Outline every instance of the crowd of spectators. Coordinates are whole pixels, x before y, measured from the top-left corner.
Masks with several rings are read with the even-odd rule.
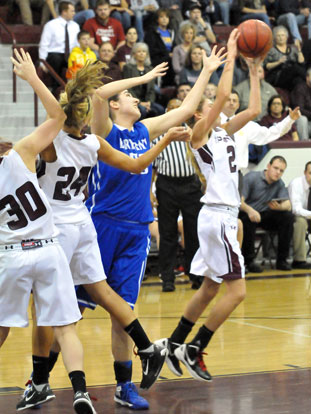
[[[123,78],[143,75],[161,62],[169,62],[166,77],[129,91],[139,99],[142,118],[163,114],[168,100],[173,97],[182,101],[195,82],[202,68],[202,53],[210,54],[213,46],[218,43],[216,25],[233,26],[248,19],[259,19],[269,25],[273,31],[274,44],[266,56],[262,65],[260,86],[261,90],[262,112],[255,121],[262,126],[269,128],[283,121],[293,107],[300,106],[302,115],[280,139],[284,141],[308,140],[311,135],[311,53],[307,54],[311,44],[311,1],[307,0],[98,0],[64,1],[16,0],[24,23],[32,24],[31,7],[41,7],[43,28],[39,48],[39,57],[47,61],[62,78],[70,78],[89,60],[101,60],[107,65],[103,72],[103,82],[109,82]],[[244,193],[245,209],[241,216],[247,234],[243,246],[246,262],[252,263],[254,253],[253,240],[256,223],[249,217],[255,217],[251,189],[260,187],[265,197],[270,197],[269,190],[277,187],[280,191],[272,191],[275,198],[289,198],[280,181],[272,178],[276,168],[283,172],[286,167],[286,160],[278,158],[270,163],[264,173],[252,174],[246,179]],[[250,87],[247,64],[241,54],[236,60],[234,73],[232,101],[228,101],[228,113],[223,116],[228,118],[248,106]],[[267,201],[264,197],[258,210],[262,220],[262,225],[274,223],[278,232],[275,218],[280,216],[268,207]],[[286,238],[280,233],[278,260],[281,269],[285,268],[291,232],[286,230]],[[257,164],[268,150],[268,143],[253,143],[250,149],[250,159]],[[222,68],[212,76],[204,96],[210,100],[215,99]],[[305,256],[297,253],[294,262],[305,262]],[[288,212],[288,227],[293,228],[294,217]],[[290,211],[289,203],[284,206],[284,211]],[[281,220],[280,229],[285,230],[284,223]],[[306,26],[304,38],[301,29]],[[53,86],[56,94],[58,85]]]

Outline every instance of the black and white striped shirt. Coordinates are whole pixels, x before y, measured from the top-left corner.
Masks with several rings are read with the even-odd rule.
[[[153,167],[157,169],[157,173],[163,175],[173,177],[188,177],[194,175],[195,173],[194,167],[192,165],[190,160],[187,155],[187,144],[184,142],[174,141],[165,148],[153,162]],[[154,145],[162,139],[163,134],[152,141],[152,145]]]

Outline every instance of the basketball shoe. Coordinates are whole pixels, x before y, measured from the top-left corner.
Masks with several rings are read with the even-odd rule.
[[[136,387],[132,382],[126,382],[124,383],[119,383],[116,388],[114,399],[116,402],[123,406],[126,406],[134,410],[144,410],[149,408],[149,404],[147,400],[140,396]]]
[[[94,408],[90,398],[88,392],[77,391],[74,396],[73,405],[74,409],[77,414],[97,414]]]
[[[193,378],[204,381],[211,381],[212,377],[209,372],[208,372],[203,359],[203,353],[198,346],[190,344],[183,344],[175,349],[174,353],[177,359],[183,363]]]
[[[157,379],[159,375],[163,365],[168,351],[164,348],[158,346],[152,343],[147,349],[141,350],[137,352],[141,359],[143,374],[142,380],[140,386],[143,389],[149,389]]]
[[[179,377],[183,374],[182,370],[180,366],[179,361],[176,357],[174,353],[174,350],[180,346],[182,344],[172,342],[169,338],[163,338],[153,342],[157,345],[164,348],[167,348],[168,352],[168,353],[166,357],[166,363],[168,367],[172,372],[175,375]]]
[[[42,390],[43,391],[38,391],[35,387],[33,383],[28,387],[27,387],[20,401],[17,403],[16,410],[19,411],[25,410],[45,403],[55,398],[55,396],[50,388],[49,384],[45,384]]]

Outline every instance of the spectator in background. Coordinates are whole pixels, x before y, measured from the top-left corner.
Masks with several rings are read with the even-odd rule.
[[[311,67],[307,70],[305,82],[297,85],[291,93],[291,102],[295,105],[299,106],[302,115],[297,122],[297,129],[300,140],[308,140],[311,135]]]
[[[131,0],[131,9],[135,15],[135,26],[137,31],[138,37],[138,42],[143,42],[145,34],[144,33],[144,24],[152,23],[154,17],[154,13],[160,8],[156,0]]]
[[[129,62],[131,55],[132,48],[137,41],[138,35],[137,36],[137,31],[135,27],[130,27],[127,31],[125,35],[125,44],[119,48],[116,52],[114,59],[115,62],[118,63],[121,70],[122,71],[124,65]]]
[[[288,112],[285,107],[285,103],[280,95],[275,95],[270,98],[268,102],[267,109],[268,114],[263,117],[260,122],[260,125],[267,127],[267,128],[280,122],[288,116]],[[298,141],[299,139],[296,126],[297,125],[293,124],[290,130],[285,134],[278,139],[280,141]]]
[[[108,41],[104,41],[99,47],[99,59],[107,65],[107,67],[103,72],[104,77],[103,82],[106,83],[113,81],[120,80],[122,79],[122,74],[118,64],[117,64],[111,61],[114,57],[114,50],[112,44]]]
[[[174,85],[174,78],[175,74],[172,65],[172,52],[174,45],[175,33],[169,29],[169,11],[165,9],[159,9],[156,13],[156,20],[157,18],[156,26],[154,26],[146,33],[145,38],[145,43],[148,45],[151,59],[152,66],[154,67],[163,62],[168,62],[169,67],[167,72],[165,76],[161,80],[161,86],[169,86]]]
[[[235,86],[245,80],[248,79],[248,67],[243,56],[238,52],[237,59],[236,57],[235,64],[233,78],[233,86]]]
[[[181,101],[183,101],[187,95],[190,91],[191,90],[191,86],[189,83],[185,82],[186,83],[180,83],[177,88],[176,98]]]
[[[94,10],[90,8],[89,9],[89,4],[88,0],[70,0],[70,4],[71,2],[75,7],[76,12],[73,20],[81,26],[83,25],[85,21],[95,16]],[[49,14],[52,15],[53,18],[57,18],[58,16],[59,9],[59,5],[61,1],[57,0],[45,0],[46,4],[45,8],[48,7]]]
[[[178,34],[180,26],[184,19],[183,20],[182,9],[182,0],[158,0],[158,1],[160,8],[169,10],[170,24],[170,28],[176,33],[174,34]]]
[[[134,12],[129,8],[127,0],[109,0],[110,6],[110,16],[116,19],[121,22],[122,25],[125,32],[131,25],[131,16],[134,16]]]
[[[203,65],[202,61],[203,55],[205,52],[201,46],[194,43],[190,48],[187,54],[184,68],[181,70],[179,78],[180,83],[189,83],[192,87],[200,74]],[[218,84],[219,78],[216,72],[214,72],[210,79],[213,84]]]
[[[257,19],[262,21],[268,25],[270,27],[272,26],[271,25],[269,17],[263,0],[239,0],[240,7],[241,13],[240,21],[242,22],[251,19]]]
[[[277,91],[274,87],[264,80],[264,70],[262,66],[258,69],[260,77],[261,101],[262,110],[261,114],[254,120],[256,121],[260,120],[263,116],[267,114],[267,104],[269,100],[273,95],[277,95]],[[250,82],[249,78],[235,86],[235,90],[238,94],[240,98],[240,111],[245,110],[248,106],[250,90]]]
[[[223,24],[222,18],[221,15],[221,10],[218,2],[213,0],[207,0],[207,4],[205,10],[205,12],[208,17],[209,22],[213,25]]]
[[[39,47],[39,58],[47,61],[59,76],[63,75],[63,70],[68,68],[68,60],[70,52],[78,43],[77,37],[80,30],[79,26],[73,19],[75,12],[74,6],[69,2],[64,1],[59,3],[59,16],[45,24],[41,37]],[[59,86],[57,82],[53,80],[52,88],[54,92]],[[42,65],[42,70],[47,71],[46,67]]]
[[[221,19],[222,21],[225,25],[229,25],[230,23],[230,8],[232,1],[233,0],[216,0],[220,8]]]
[[[155,102],[156,95],[155,94],[155,80],[153,80],[147,84],[135,86],[129,90],[134,97],[140,100],[139,107],[141,114],[141,119],[153,116],[157,116],[164,113],[164,108],[159,104]],[[138,42],[133,47],[130,62],[123,67],[123,78],[129,78],[142,76],[154,69],[151,65],[149,52],[147,44]]]
[[[311,161],[308,161],[305,166],[304,175],[296,178],[291,181],[288,188],[290,200],[292,205],[292,211],[295,216],[293,235],[293,260],[292,267],[297,269],[310,269],[311,265],[306,262],[306,234],[309,227],[310,229],[311,211]]]
[[[180,35],[182,39],[182,43],[174,47],[173,52],[172,59],[172,63],[174,71],[176,75],[175,80],[178,85],[179,81],[179,75],[185,64],[186,56],[189,50],[193,43],[196,33],[194,26],[190,24],[184,24],[180,29]]]
[[[201,8],[197,4],[193,4],[190,8],[189,13],[189,20],[185,20],[181,25],[188,24],[192,24],[195,28],[196,32],[196,36],[193,43],[199,44],[206,52],[210,56],[211,50],[210,44],[216,43],[216,37],[212,29],[211,24],[203,20],[202,15]],[[181,40],[179,38],[179,43]]]
[[[277,24],[286,26],[288,28],[296,46],[301,49],[302,42],[302,38],[299,30],[299,26],[307,24],[308,28],[308,38],[311,39],[311,20],[310,7],[311,3],[307,0],[278,0],[278,8],[277,6],[278,13]]]
[[[18,6],[20,11],[22,22],[23,24],[31,26],[33,25],[33,21],[32,8],[38,9],[41,10],[41,25],[45,24],[49,19],[50,13],[49,9],[46,3],[46,0],[15,0],[15,2]]]
[[[291,266],[287,262],[291,238],[292,238],[294,217],[291,211],[291,204],[289,200],[288,192],[281,178],[287,166],[286,160],[281,156],[274,156],[267,165],[267,169],[263,171],[252,171],[245,175],[243,181],[243,196],[240,209],[241,212],[239,216],[243,223],[244,231],[244,237],[242,247],[242,252],[245,259],[245,264],[249,272],[262,272],[261,267],[254,263],[255,255],[254,247],[255,239],[255,234],[257,225],[268,231],[276,231],[278,235],[278,243],[276,268],[279,270],[290,270]]]
[[[78,33],[77,37],[79,44],[79,46],[74,47],[71,52],[69,56],[68,63],[68,69],[66,73],[66,79],[70,79],[74,76],[76,72],[84,66],[87,61],[95,62],[97,59],[96,54],[89,48],[90,36],[89,32],[83,30]]]
[[[213,83],[208,83],[208,85],[207,85],[204,93],[204,97],[211,100],[212,101],[214,101],[216,97],[217,93],[217,86]]]
[[[82,29],[89,31],[91,38],[90,45],[91,49],[97,52],[101,43],[105,41],[110,41],[114,49],[117,49],[125,44],[125,37],[122,25],[119,21],[115,19],[110,17],[110,5],[108,0],[98,0],[96,4],[96,8],[95,10],[96,16],[86,21]]]
[[[280,87],[284,89],[290,90],[298,83],[305,79],[304,57],[299,42],[296,46],[288,44],[288,30],[283,26],[278,26],[273,29],[274,45],[269,51],[265,59],[264,64],[266,71],[266,78],[269,83],[276,87]]]

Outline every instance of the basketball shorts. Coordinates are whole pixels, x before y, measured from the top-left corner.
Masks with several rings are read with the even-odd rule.
[[[60,243],[63,248],[68,260],[74,283],[74,285],[91,284],[107,279],[106,278],[97,241],[97,234],[92,221],[91,218],[86,222],[81,224],[58,224],[57,227],[59,229],[60,233],[58,237]]]
[[[148,224],[131,223],[120,221],[102,214],[93,216],[93,220],[97,233],[99,247],[103,264],[107,277],[107,281],[111,288],[123,298],[133,309],[138,297],[141,284],[144,276],[148,254],[150,247],[150,234]],[[89,296],[85,291],[80,299],[81,289],[77,293],[79,305],[86,306],[92,308],[92,302]],[[87,301],[87,297],[89,302],[85,305],[82,303]]]
[[[244,259],[241,253],[240,247],[237,238],[237,229],[238,227],[237,218],[225,211],[218,209],[211,209],[203,205],[198,217],[198,228],[199,248],[192,261],[190,273],[195,275],[208,277],[219,284],[224,280],[233,280],[245,277]]]
[[[81,319],[81,315],[78,306],[71,274],[65,254],[59,243],[53,243],[45,246],[31,249],[26,251],[19,248],[14,249],[3,252],[0,252],[0,268],[5,270],[1,272],[0,279],[0,326],[11,327],[24,327],[28,326],[28,315],[27,311],[31,292],[32,290],[36,309],[37,322],[38,326],[62,326],[74,323]]]

